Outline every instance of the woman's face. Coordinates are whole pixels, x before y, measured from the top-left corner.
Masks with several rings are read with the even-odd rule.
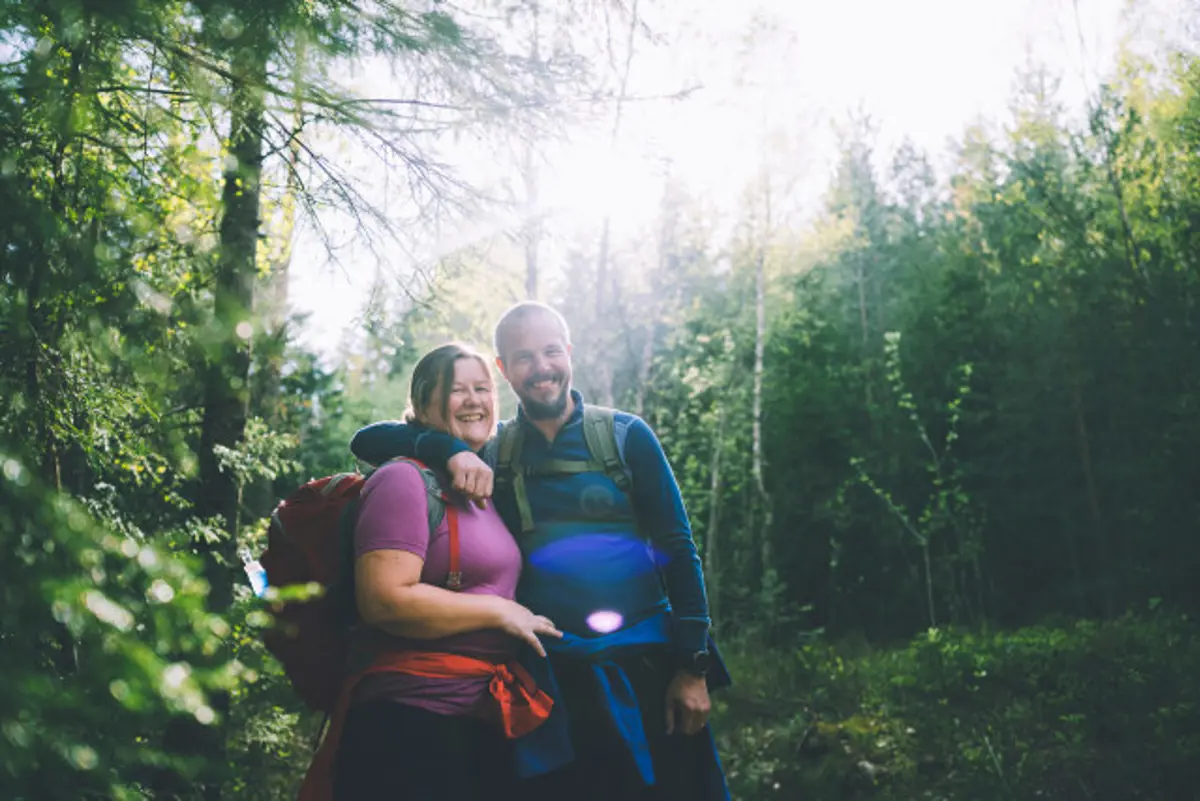
[[[476,450],[480,449],[494,433],[494,383],[488,370],[476,358],[460,358],[455,361],[454,378],[449,387],[440,387],[435,391],[427,408],[418,415],[418,419],[430,426],[452,434]],[[445,418],[442,413],[443,399],[448,399]]]

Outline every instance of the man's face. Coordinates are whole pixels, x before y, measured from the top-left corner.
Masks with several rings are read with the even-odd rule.
[[[498,364],[502,373],[520,400],[525,413],[532,419],[555,419],[561,417],[567,408],[572,375],[570,357],[571,346],[566,342],[564,333],[554,318],[545,314],[533,314],[510,330],[505,338],[504,353],[499,354]]]

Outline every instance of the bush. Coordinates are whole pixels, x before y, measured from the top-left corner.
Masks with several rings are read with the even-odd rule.
[[[718,705],[718,731],[735,798],[745,801],[761,798],[998,799],[1197,799],[1194,766],[1200,758],[1200,691],[1194,678],[1200,671],[1200,640],[1187,616],[1159,612],[1103,622],[1082,621],[1060,627],[1042,626],[990,634],[933,629],[902,648],[877,652],[818,644],[768,656],[735,652],[728,657],[738,683]]]
[[[163,767],[170,766],[184,775],[194,769],[160,750],[162,733],[173,718],[192,719],[205,727],[221,725],[220,716],[208,702],[210,692],[228,690],[242,679],[238,665],[219,658],[230,627],[226,620],[207,611],[208,587],[195,560],[169,550],[131,527],[123,530],[98,519],[89,508],[39,484],[20,460],[0,454],[0,541],[5,555],[0,564],[0,742],[0,780],[5,799],[142,798],[141,788]]]
[[[197,559],[170,545],[172,539],[187,540],[187,531],[150,536],[96,504],[82,504],[40,484],[20,460],[0,454],[0,598],[0,776],[1,798],[19,801],[142,799],[165,769],[182,777],[218,776],[231,797],[249,800],[292,797],[309,759],[318,721],[301,713],[277,664],[264,652],[257,628],[266,621],[246,588],[229,614],[219,617],[208,609],[209,588]],[[227,744],[228,765],[200,764],[163,748],[169,726],[181,720],[197,722]],[[208,703],[211,695],[229,692],[232,704],[227,718]]]

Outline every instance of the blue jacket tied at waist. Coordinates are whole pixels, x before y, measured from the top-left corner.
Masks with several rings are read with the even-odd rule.
[[[633,648],[650,645],[660,646],[671,642],[671,620],[669,614],[663,613],[611,634],[586,638],[564,633],[562,639],[545,639],[544,643],[549,653],[589,663],[601,698],[645,785],[655,785],[655,775],[638,702],[628,678],[616,659]],[[575,758],[568,725],[570,710],[563,705],[550,662],[527,649],[521,661],[541,688],[556,700],[548,720],[533,732],[514,742],[518,775],[525,778],[541,775],[568,766]],[[729,801],[730,797],[710,728],[706,726],[701,736],[706,738],[704,761],[705,795],[695,801]],[[730,686],[730,678],[711,639],[708,646],[714,657],[708,679],[710,690]]]

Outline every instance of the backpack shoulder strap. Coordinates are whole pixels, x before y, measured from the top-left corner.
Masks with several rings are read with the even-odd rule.
[[[523,534],[532,531],[534,526],[526,488],[526,471],[521,460],[521,455],[525,432],[519,418],[513,418],[502,427],[497,435],[496,456],[494,471],[497,483],[511,483]]]
[[[505,423],[499,430],[496,439],[494,468],[497,475],[504,474],[506,480],[509,473],[513,470],[515,465],[519,465],[523,439],[521,435],[522,425],[517,417]]]
[[[431,535],[438,527],[446,515],[449,507],[440,480],[434,471],[422,463],[414,460],[409,460],[419,471],[425,484],[428,500],[427,520]]]
[[[437,474],[423,463],[412,459],[406,459],[418,469],[425,484],[428,501],[428,525],[431,538],[444,519],[448,522],[449,565],[446,581],[446,588],[455,591],[462,589],[462,574],[460,560],[459,520],[457,507],[448,501],[440,480]]]
[[[615,420],[615,410],[605,407],[585,405],[583,412],[583,432],[586,444],[593,459],[601,465],[605,474],[624,492],[628,493],[632,486],[631,477],[623,458],[617,439]]]

